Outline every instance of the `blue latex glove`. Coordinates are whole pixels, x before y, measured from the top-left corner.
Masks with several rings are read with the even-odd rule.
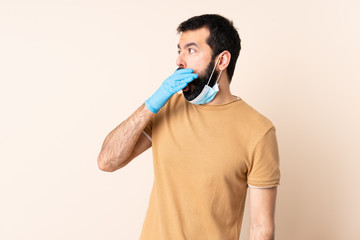
[[[194,73],[192,69],[180,69],[175,71],[172,75],[165,80],[160,87],[150,98],[145,101],[145,104],[148,109],[154,113],[157,113],[166,103],[172,95],[186,87],[188,83],[194,80],[198,75]]]

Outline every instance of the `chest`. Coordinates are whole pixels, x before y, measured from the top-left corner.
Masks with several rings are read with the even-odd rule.
[[[188,176],[192,179],[201,179],[210,183],[216,181],[222,181],[230,178],[233,179],[245,180],[248,167],[250,153],[248,144],[249,140],[245,130],[246,126],[241,126],[234,117],[221,115],[199,115],[193,114],[186,117],[163,118],[154,125],[153,132],[153,150],[155,171],[165,171],[175,177]]]

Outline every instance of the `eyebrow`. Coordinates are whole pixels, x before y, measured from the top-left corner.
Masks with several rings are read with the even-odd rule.
[[[188,42],[190,43],[186,43],[184,47],[185,48],[187,48],[191,46],[195,46],[195,47],[199,48],[199,45],[197,43],[193,42]],[[177,46],[179,50],[180,48],[179,44],[178,43]]]

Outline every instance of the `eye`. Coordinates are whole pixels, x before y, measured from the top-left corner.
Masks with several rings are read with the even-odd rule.
[[[179,50],[176,52],[179,54],[182,52]]]
[[[190,54],[195,53],[195,50],[193,48],[189,48],[188,50]]]

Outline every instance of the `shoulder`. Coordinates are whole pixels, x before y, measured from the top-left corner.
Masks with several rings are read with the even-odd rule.
[[[232,110],[231,115],[233,119],[232,124],[233,131],[238,133],[239,141],[245,139],[244,145],[246,143],[248,149],[254,149],[257,144],[266,134],[271,129],[275,128],[273,122],[269,118],[243,100],[241,100]]]
[[[178,108],[185,107],[183,106],[187,103],[184,101],[186,101],[182,94],[175,93],[175,94],[171,96],[169,100],[167,102],[162,109],[160,109],[159,113],[169,112],[169,111],[173,111]],[[159,115],[161,114],[157,114]]]
[[[175,93],[176,94],[172,95],[167,104],[171,106],[180,104],[184,104],[186,100],[185,99],[183,96],[183,94]]]
[[[240,100],[241,104],[237,105],[234,113],[237,119],[241,119],[241,124],[246,124],[246,126],[255,131],[258,131],[260,135],[263,133],[267,132],[270,128],[274,127],[274,125],[272,121],[267,117],[261,113],[256,109],[243,100]]]
[[[175,93],[175,94],[171,96],[169,100],[166,103],[159,111],[155,116],[155,120],[157,123],[161,123],[164,119],[172,119],[175,117],[180,116],[183,111],[185,107],[185,100],[183,96],[182,98],[182,94]]]

